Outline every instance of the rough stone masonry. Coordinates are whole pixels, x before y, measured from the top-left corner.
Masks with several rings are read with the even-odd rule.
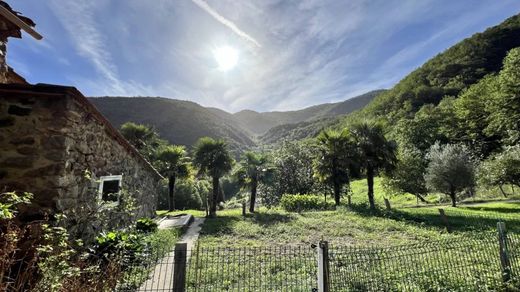
[[[74,88],[61,86],[16,84],[0,84],[0,191],[26,191],[34,194],[34,208],[25,211],[27,218],[41,216],[46,213],[63,212],[70,210],[79,210],[92,211],[98,203],[98,178],[108,175],[122,175],[122,187],[135,201],[134,217],[154,216],[157,199],[157,190],[161,176],[110,124],[84,96]],[[109,219],[113,225],[124,225],[126,218],[115,213]],[[88,226],[94,230],[97,226]]]

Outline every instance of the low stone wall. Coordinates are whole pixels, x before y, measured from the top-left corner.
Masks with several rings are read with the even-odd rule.
[[[0,191],[26,191],[34,193],[37,209],[27,213],[34,217],[42,211],[54,211],[71,214],[70,225],[87,233],[95,232],[100,225],[124,226],[129,218],[154,217],[157,200],[157,190],[160,177],[157,173],[112,127],[82,95],[74,89],[63,87],[49,87],[27,86],[24,90],[1,90],[10,87],[4,84],[0,89]],[[106,175],[123,175],[122,186],[125,193],[134,200],[127,199],[126,203],[133,201],[135,209],[129,217],[127,210],[101,208],[98,202],[98,178]],[[90,221],[88,216],[95,217],[101,213],[106,217]],[[13,88],[25,88],[21,85]]]

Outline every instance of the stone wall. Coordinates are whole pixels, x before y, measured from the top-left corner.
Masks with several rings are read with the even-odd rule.
[[[86,232],[94,232],[102,225],[123,226],[129,218],[124,211],[117,208],[101,208],[97,201],[98,193],[98,185],[97,178],[107,175],[123,175],[123,190],[136,201],[132,218],[154,216],[157,199],[157,189],[160,177],[154,169],[126,142],[82,95],[74,89],[63,87],[43,86],[1,85],[0,91],[0,187],[5,191],[16,190],[34,192],[38,211],[47,210],[69,213],[72,217],[70,226],[93,229]],[[105,214],[104,222],[95,222],[87,216]],[[32,90],[3,92],[2,88],[27,88]]]
[[[37,98],[29,94],[13,94],[0,92],[0,191],[27,191],[35,193],[35,202],[41,209],[31,211],[49,211],[56,208],[56,199],[60,192],[59,179],[64,173],[64,163],[66,154],[63,150],[65,138],[60,135],[60,131],[65,126],[66,121],[62,114],[66,107],[65,99],[55,98],[51,96]]]

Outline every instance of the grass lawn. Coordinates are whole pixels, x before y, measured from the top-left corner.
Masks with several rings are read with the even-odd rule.
[[[327,240],[332,244],[339,245],[353,245],[357,246],[366,244],[391,245],[421,241],[427,239],[437,239],[455,235],[444,233],[439,226],[427,226],[421,223],[409,222],[378,216],[370,216],[365,213],[348,210],[343,206],[334,211],[323,211],[296,213],[289,213],[279,209],[270,209],[260,208],[256,214],[249,214],[244,218],[239,209],[220,211],[215,219],[206,219],[199,238],[199,243],[203,246],[239,247],[246,246],[291,245],[302,245],[316,243],[322,239]]]

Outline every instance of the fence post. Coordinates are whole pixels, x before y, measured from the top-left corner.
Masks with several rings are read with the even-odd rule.
[[[318,248],[318,292],[330,292],[329,286],[330,282],[329,273],[329,250],[327,241],[320,241]]]
[[[178,243],[175,245],[174,258],[174,263],[173,292],[185,292],[186,273],[187,251],[187,243]]]
[[[348,205],[350,208],[352,204],[351,199],[351,195],[347,195]]]
[[[449,223],[448,218],[445,213],[444,209],[440,208],[438,209],[440,216],[441,220],[444,224],[446,227],[446,229],[450,234],[452,230]]]
[[[244,216],[246,216],[246,203],[244,200],[242,203],[242,216],[246,217]]]
[[[385,205],[387,210],[391,210],[391,208],[390,201],[386,198],[384,198]]]
[[[511,278],[511,266],[509,258],[509,254],[507,242],[507,232],[506,227],[504,222],[498,222],[497,225],[498,232],[499,248],[501,266],[503,279],[504,282],[508,282]]]

